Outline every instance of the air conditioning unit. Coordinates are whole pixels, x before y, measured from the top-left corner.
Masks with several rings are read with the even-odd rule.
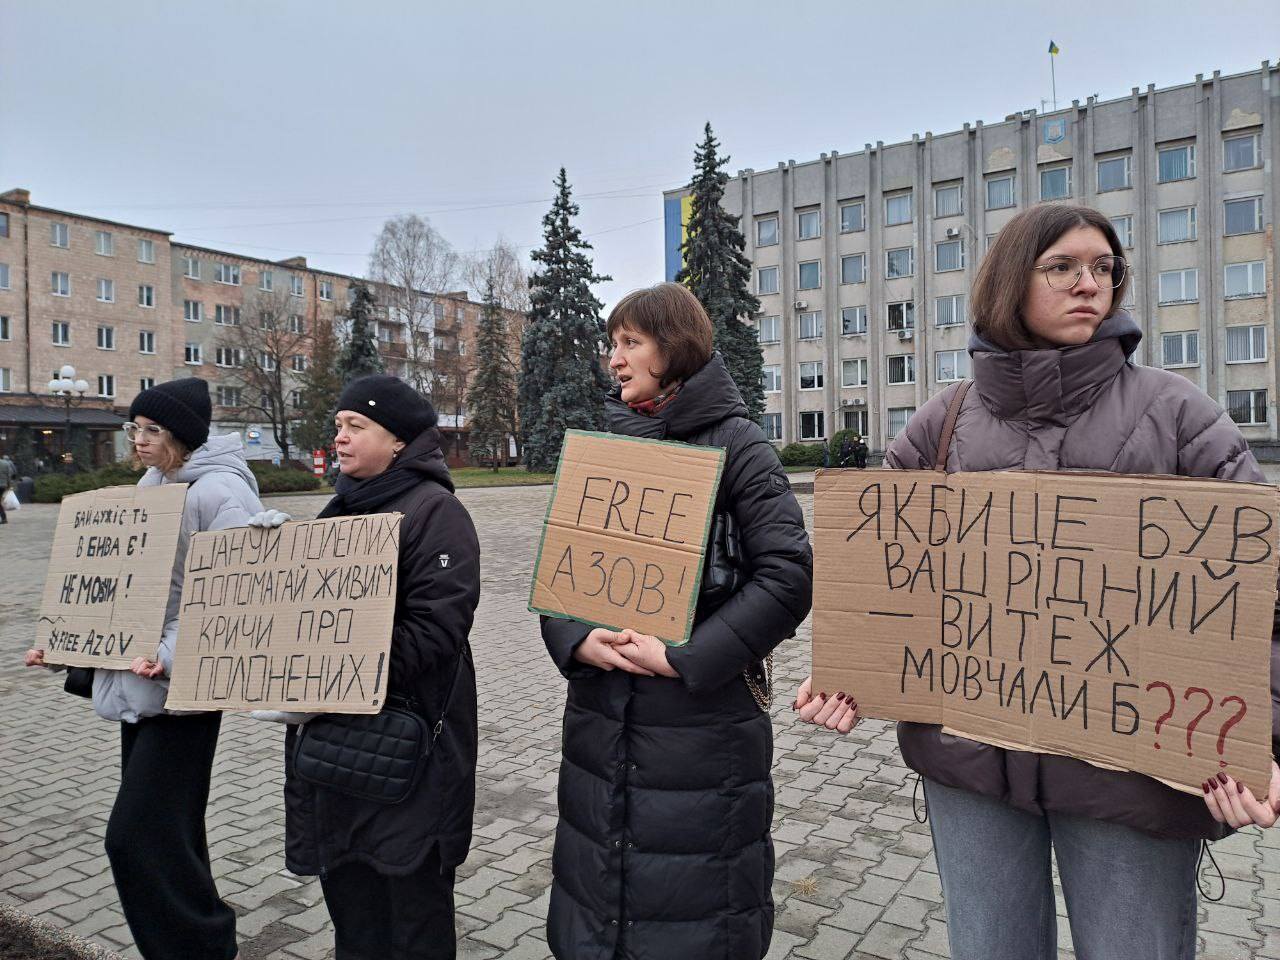
[[[794,310],[805,310],[808,306],[807,301],[801,300],[796,300],[793,304]]]
[[[961,232],[959,228],[947,228],[945,232],[945,237],[948,239],[955,239],[960,237]]]
[[[909,329],[907,330],[902,330],[898,332],[898,339],[901,341],[908,341],[913,339],[914,331]]]
[[[849,403],[850,406],[858,407],[862,407],[866,405],[866,400],[862,398],[853,398]]]

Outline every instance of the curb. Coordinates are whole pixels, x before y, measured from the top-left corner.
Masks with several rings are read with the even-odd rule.
[[[55,960],[122,960],[117,953],[59,930],[47,921],[30,916],[7,904],[0,902],[0,957],[37,955]],[[11,954],[9,950],[20,950],[25,952]],[[39,954],[31,954],[32,949]]]

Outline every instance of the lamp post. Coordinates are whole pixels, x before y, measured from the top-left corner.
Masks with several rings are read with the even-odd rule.
[[[73,473],[74,457],[71,448],[71,404],[80,402],[90,387],[84,379],[76,379],[76,369],[68,364],[60,369],[58,377],[49,381],[49,390],[53,395],[61,397],[64,403],[65,419],[64,448],[62,458],[67,474]]]

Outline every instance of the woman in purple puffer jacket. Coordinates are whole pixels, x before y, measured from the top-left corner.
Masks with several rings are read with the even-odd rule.
[[[1280,770],[1273,761],[1269,796],[1259,799],[1228,776],[1205,785],[1203,798],[1182,793],[1141,774],[1103,769],[1069,757],[1008,750],[945,733],[940,726],[902,722],[897,729],[904,760],[924,781],[954,960],[1053,960],[1058,951],[1050,850],[1056,855],[1076,952],[1090,960],[1191,960],[1196,946],[1196,866],[1201,841],[1222,838],[1231,827],[1274,824],[1280,805]],[[1087,207],[1045,204],[1023,211],[1002,229],[983,262],[971,296],[973,388],[963,395],[946,460],[946,471],[1081,469],[1261,481],[1265,478],[1234,421],[1188,378],[1130,360],[1143,334],[1121,305],[1129,277],[1121,245],[1107,217]],[[888,448],[885,465],[900,469],[933,469],[948,409],[960,383],[930,398]],[[857,722],[856,692],[814,696],[806,680],[795,703],[802,719],[846,732]],[[1273,713],[1277,696],[1277,646],[1273,634],[1272,677]]]

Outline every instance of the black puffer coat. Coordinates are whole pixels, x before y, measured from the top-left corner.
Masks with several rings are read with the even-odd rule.
[[[439,740],[431,752],[426,770],[408,797],[394,805],[365,801],[313,786],[296,777],[291,764],[296,730],[291,725],[286,740],[286,866],[297,875],[317,875],[348,862],[360,861],[387,875],[405,875],[417,869],[436,846],[444,866],[455,866],[465,860],[471,837],[477,755],[477,716],[475,676],[467,642],[479,596],[479,544],[470,516],[456,497],[435,430],[431,428],[407,445],[388,472],[364,482],[389,481],[390,498],[353,495],[328,506],[321,516],[379,512],[402,512],[397,594],[388,679],[389,694],[417,698],[429,723],[437,721],[460,657],[466,651]]]
[[[757,424],[745,419],[746,407],[718,355],[685,383],[676,399],[653,418],[638,415],[613,395],[607,405],[614,433],[682,441],[727,449],[718,509],[733,512],[751,578],[715,612],[698,614],[690,643],[667,652],[678,679],[602,671],[573,659],[573,652],[593,628],[576,621],[544,618],[541,631],[553,660],[570,682],[565,714],[548,938],[553,953],[563,960],[759,960],[768,950],[773,925],[771,820],[773,803],[771,722],[753,698],[741,674],[794,632],[811,608],[812,555],[801,512],[776,455]]]

